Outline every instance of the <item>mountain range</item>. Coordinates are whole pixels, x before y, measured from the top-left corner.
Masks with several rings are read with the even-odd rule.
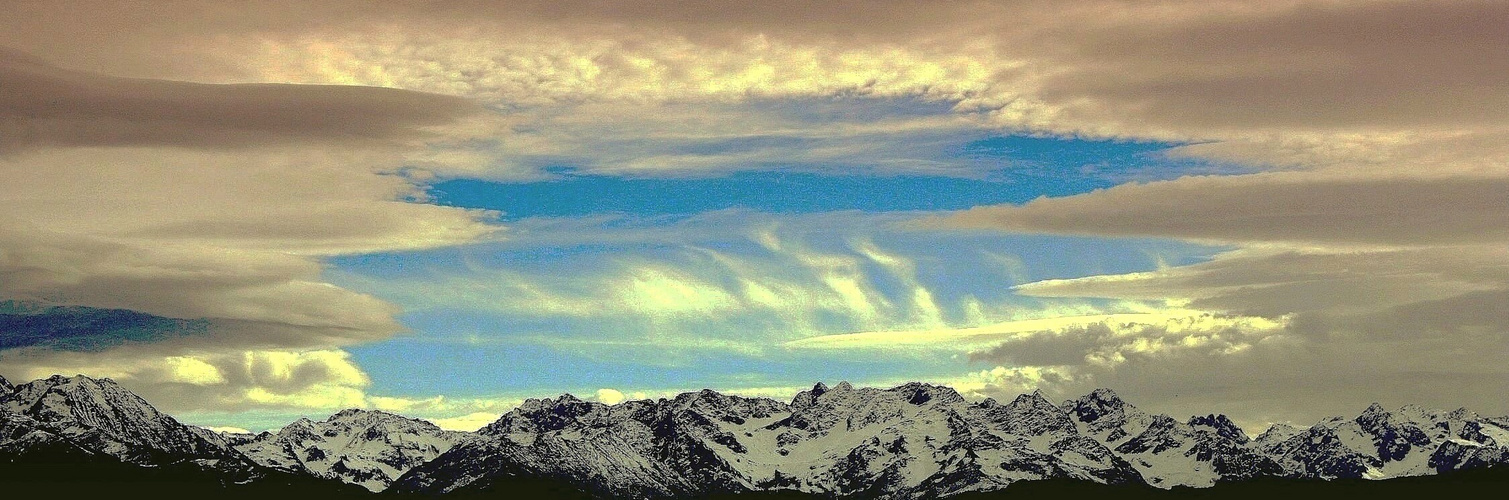
[[[787,401],[726,395],[710,390],[610,405],[565,395],[549,399],[531,399],[476,432],[447,431],[425,421],[379,411],[348,409],[320,421],[301,419],[277,431],[248,434],[222,433],[180,423],[109,379],[53,376],[13,386],[0,377],[0,482],[78,488],[98,476],[209,491],[366,496],[370,493],[463,496],[545,488],[557,496],[612,498],[684,498],[759,493],[851,498],[935,498],[1028,490],[1034,484],[1062,484],[1184,491],[1276,480],[1340,481],[1427,476],[1509,464],[1509,417],[1483,417],[1466,410],[1438,411],[1410,405],[1390,412],[1376,403],[1354,418],[1331,418],[1306,428],[1277,424],[1253,437],[1222,414],[1197,415],[1183,420],[1139,410],[1106,388],[1056,404],[1037,391],[1008,401],[969,401],[951,388],[914,382],[887,389],[818,384]]]

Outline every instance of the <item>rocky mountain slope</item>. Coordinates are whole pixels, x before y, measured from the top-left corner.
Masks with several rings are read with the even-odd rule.
[[[320,422],[301,419],[276,432],[265,432],[254,435],[228,436],[234,448],[259,464],[273,468],[356,484],[375,492],[384,490],[400,475],[415,466],[430,461],[459,442],[475,438],[471,433],[445,431],[431,423],[379,411],[351,409],[339,412]]]
[[[28,428],[27,433],[13,438],[26,441],[55,443],[59,446],[75,446],[93,453],[107,455],[136,465],[157,465],[189,461],[229,471],[245,472],[252,464],[231,449],[221,436],[197,427],[187,426],[158,411],[143,399],[107,379],[54,376],[13,387],[9,393],[0,397],[0,412],[5,412],[6,425]]]
[[[950,388],[913,382],[889,389],[818,385],[786,402],[726,395],[709,390],[669,398],[607,405],[569,396],[530,400],[475,433],[446,432],[429,423],[379,411],[344,410],[323,421],[299,420],[275,432],[231,435],[183,425],[107,379],[57,376],[14,386],[0,377],[0,463],[72,462],[155,468],[174,467],[230,485],[303,477],[320,486],[337,480],[377,492],[461,495],[517,490],[521,485],[614,498],[686,497],[775,490],[842,498],[931,498],[1008,490],[1024,481],[1117,485],[1136,488],[1208,487],[1257,481],[1376,479],[1428,475],[1509,463],[1509,418],[1485,418],[1462,409],[1446,412],[1409,406],[1390,412],[1375,404],[1353,419],[1331,418],[1306,429],[1277,424],[1253,439],[1224,415],[1212,414],[1180,419],[1141,411],[1105,388],[1055,405],[1038,391],[1006,401],[969,401]]]
[[[107,379],[55,376],[14,386],[0,378],[0,479],[10,491],[41,490],[55,496],[143,493],[200,496],[206,494],[261,497],[292,492],[342,496],[348,493],[350,486],[273,470],[259,465],[231,447],[223,435],[201,428],[185,425],[160,412],[138,396]]]
[[[787,402],[722,395],[712,391],[684,394],[674,399],[627,402],[612,406],[566,397],[530,401],[478,432],[480,439],[458,446],[398,479],[391,491],[434,494],[493,490],[496,482],[526,477],[566,481],[605,497],[667,497],[756,490],[785,489],[846,498],[921,498],[1000,489],[1020,481],[1058,478],[1108,484],[1144,483],[1161,488],[1198,487],[1263,477],[1332,479],[1412,476],[1506,462],[1503,419],[1482,419],[1467,412],[1428,412],[1410,407],[1391,413],[1374,406],[1355,419],[1332,419],[1307,429],[1275,427],[1254,440],[1224,415],[1195,416],[1184,421],[1140,411],[1105,388],[1055,406],[1040,393],[1022,395],[1009,402],[969,402],[948,387],[913,383],[890,389],[856,389],[845,382],[831,389],[821,384]]]

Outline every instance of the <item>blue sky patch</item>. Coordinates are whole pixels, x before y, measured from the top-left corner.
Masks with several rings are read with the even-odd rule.
[[[1162,152],[1178,144],[1013,136],[975,139],[967,133],[934,151],[918,153],[941,163],[955,165],[958,176],[874,173],[796,164],[777,169],[739,171],[716,177],[635,177],[584,172],[565,165],[545,169],[552,179],[528,182],[503,182],[473,179],[448,179],[430,186],[434,204],[503,211],[505,220],[539,216],[554,217],[611,213],[640,216],[689,214],[733,208],[780,214],[848,210],[877,211],[959,210],[981,205],[1023,203],[1042,196],[1066,196],[1111,186],[1129,177],[1145,178],[1155,165],[1157,174],[1166,178],[1199,168],[1200,163],[1166,158]],[[789,147],[803,139],[782,137],[748,137],[687,145],[679,153],[712,154],[777,145]]]

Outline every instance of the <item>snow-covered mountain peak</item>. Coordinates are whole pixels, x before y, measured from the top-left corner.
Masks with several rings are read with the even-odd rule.
[[[1105,418],[1119,419],[1124,416],[1126,409],[1130,406],[1118,397],[1114,391],[1104,388],[1099,388],[1077,399],[1066,401],[1061,407],[1081,422],[1092,423]]]
[[[306,418],[300,418],[278,430],[273,434],[286,439],[303,439],[307,436],[312,436],[318,433],[315,429],[314,422]]]
[[[1040,390],[1033,391],[1035,392],[1020,394],[1007,406],[1030,407],[1038,409],[1042,411],[1050,411],[1046,408],[1052,408],[1052,410],[1059,410],[1057,406],[1053,405],[1044,395]]]
[[[564,394],[557,398],[530,399],[478,431],[481,435],[500,436],[512,433],[526,433],[533,434],[564,429],[577,423],[578,419],[592,415],[603,416],[609,414],[611,409],[607,404],[585,401],[568,394]],[[628,408],[639,402],[620,403],[621,407]]]
[[[0,406],[34,421],[42,428],[88,449],[108,454],[129,462],[144,464],[164,463],[193,458],[220,459],[232,454],[218,435],[181,424],[171,417],[160,412],[142,398],[107,378],[96,379],[81,375],[70,377],[55,375],[16,386],[13,392],[0,398]]]
[[[6,379],[2,376],[0,376],[0,399],[14,391],[14,386]]]
[[[888,390],[896,393],[905,395],[908,403],[915,405],[931,404],[956,405],[963,404],[967,401],[956,391],[952,387],[915,382],[910,382]]]
[[[109,426],[116,421],[123,419],[136,423],[160,419],[165,417],[139,396],[121,387],[110,379],[95,379],[81,375],[72,377],[56,376],[34,381],[19,386],[10,394],[4,397],[4,404],[7,408],[42,422],[78,421],[83,424],[97,427],[103,425]]]
[[[1478,420],[1481,418],[1479,414],[1464,407],[1460,407],[1446,414],[1446,417],[1451,420],[1464,421],[1471,421]]]
[[[1281,442],[1306,431],[1304,429],[1285,423],[1275,423],[1253,440],[1256,443],[1261,444]]]
[[[418,430],[428,432],[438,432],[442,429],[432,423],[424,420],[414,419],[379,410],[353,409],[343,410],[326,418],[326,423],[341,424],[348,426],[373,426],[401,430]]]
[[[1247,443],[1249,439],[1245,432],[1227,417],[1223,414],[1209,414],[1205,416],[1192,416],[1187,424],[1193,428],[1207,430],[1217,435],[1241,444]]]
[[[1067,413],[1052,403],[1038,390],[1032,393],[1020,395],[1005,405],[981,405],[988,420],[994,423],[1007,433],[1022,436],[1036,436],[1052,433],[1077,434],[1077,430]]]
[[[839,391],[827,389],[821,382],[812,390],[798,393],[787,408],[791,414],[787,422],[792,428],[817,435],[824,434],[838,426],[847,431],[904,418],[922,411],[934,412],[943,407],[962,411],[969,403],[953,388],[915,382],[887,389],[869,387]]]
[[[687,408],[695,406],[699,407],[722,408],[728,406],[735,397],[727,395],[708,389],[703,389],[696,392],[687,392],[676,395],[673,399],[669,400],[668,403],[679,408]]]
[[[1216,412],[1183,420],[1142,412],[1105,388],[1055,406],[1038,390],[1001,403],[991,399],[972,405],[948,387],[913,382],[888,389],[818,384],[787,403],[702,390],[654,400],[635,400],[609,405],[568,395],[527,401],[477,434],[444,431],[431,423],[377,410],[346,409],[321,420],[300,419],[274,432],[232,435],[181,425],[112,381],[79,376],[36,380],[0,394],[0,453],[29,449],[86,455],[110,455],[143,465],[215,463],[213,471],[271,471],[253,464],[400,493],[480,492],[520,477],[562,481],[602,495],[634,498],[731,493],[788,488],[834,497],[933,498],[1003,488],[1022,480],[1060,478],[1108,483],[1148,483],[1159,487],[1198,486],[1265,476],[1327,479],[1345,477],[1390,478],[1509,463],[1509,417],[1482,418],[1464,409],[1448,412],[1406,406],[1392,412],[1374,404],[1355,417],[1327,419],[1307,429],[1277,423],[1251,441],[1231,419]]]
[[[750,419],[765,419],[777,413],[783,413],[789,411],[786,404],[767,398],[748,398],[732,395],[725,395],[708,388],[698,392],[683,393],[666,403],[668,410],[677,412],[692,411],[710,419],[741,425]],[[635,405],[625,405],[625,409]],[[626,413],[633,413],[632,409]]]
[[[1113,389],[1107,388],[1097,388],[1078,399],[1078,401],[1089,402],[1096,402],[1101,404],[1110,406],[1112,405],[1117,406],[1126,404]]]
[[[1411,421],[1429,425],[1439,422],[1444,422],[1451,419],[1448,412],[1437,409],[1429,408],[1416,404],[1408,404],[1401,407],[1396,413],[1401,416]]]
[[[1066,401],[1061,407],[1071,418],[1081,424],[1081,430],[1100,439],[1108,445],[1113,445],[1142,432],[1153,422],[1152,416],[1125,402],[1111,389],[1099,388],[1075,400]]]
[[[467,433],[444,431],[432,423],[380,411],[357,409],[347,409],[332,415],[322,422],[301,418],[275,433],[261,433],[250,439],[236,440],[234,447],[257,463],[273,468],[353,483],[375,491],[383,490],[396,478],[415,466],[433,459],[468,437]]]
[[[362,419],[370,415],[377,414],[386,414],[384,412],[354,408],[348,408],[331,415],[326,420],[327,422],[344,421]]]
[[[812,389],[798,392],[793,398],[790,405],[794,411],[799,409],[813,406],[820,397],[829,392],[829,388],[822,382],[817,382]]]

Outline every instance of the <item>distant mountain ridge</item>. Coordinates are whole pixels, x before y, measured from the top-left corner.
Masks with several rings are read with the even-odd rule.
[[[433,459],[460,442],[476,438],[472,433],[446,431],[427,421],[411,419],[386,412],[349,409],[336,413],[321,423],[302,418],[277,432],[226,436],[233,448],[261,465],[322,478],[342,480],[375,491],[383,491],[400,475],[415,466]]]
[[[1111,485],[1200,488],[1265,478],[1332,480],[1349,478],[1384,479],[1489,467],[1509,462],[1509,417],[1485,418],[1465,410],[1445,412],[1410,406],[1390,412],[1375,404],[1353,419],[1332,418],[1305,429],[1277,424],[1253,439],[1223,414],[1198,415],[1184,420],[1143,412],[1105,388],[1056,404],[1037,391],[1006,402],[970,402],[948,387],[913,382],[888,389],[817,385],[787,401],[726,395],[710,390],[609,405],[570,396],[530,400],[474,433],[445,431],[428,422],[379,411],[344,410],[323,421],[299,420],[275,432],[230,435],[182,424],[108,379],[54,376],[14,386],[0,377],[0,465],[61,461],[107,461],[142,467],[180,467],[228,486],[306,479],[319,486],[338,480],[373,492],[462,495],[504,491],[526,480],[604,498],[675,498],[764,491],[786,491],[841,498],[933,498],[1010,489],[1022,481],[1053,480]]]
[[[108,379],[54,376],[14,386],[0,377],[0,487],[10,492],[36,489],[55,496],[70,497],[132,492],[151,493],[160,497],[200,497],[211,494],[232,498],[290,494],[338,497],[351,493],[353,486],[263,467],[230,446],[224,435],[198,427],[185,425],[155,409],[143,399]]]

